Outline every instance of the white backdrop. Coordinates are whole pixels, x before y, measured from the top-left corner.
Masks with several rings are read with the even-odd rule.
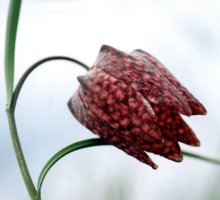
[[[133,1],[129,0],[92,0],[65,0],[61,1],[49,0],[23,0],[17,40],[15,83],[29,65],[44,57],[54,55],[64,55],[74,57],[92,66],[102,44],[107,44],[124,51],[130,51],[140,48],[154,55],[205,105],[208,111],[208,116],[196,116],[185,118],[198,135],[202,144],[201,148],[195,148],[181,145],[183,149],[220,158],[220,121],[219,117],[220,87],[220,14],[219,10],[220,4],[218,0],[203,1],[187,0],[154,1],[148,0]],[[152,156],[160,167],[155,171],[113,147],[96,147],[77,152],[62,159],[49,173],[43,186],[42,197],[47,200],[70,200],[74,199],[85,200],[198,200],[220,199],[219,187],[220,183],[220,166],[217,166],[187,158],[181,163],[172,162],[158,156]],[[16,110],[16,116],[21,140],[30,170],[35,182],[42,167],[51,156],[61,148],[75,141],[95,136],[78,123],[71,115],[66,104],[77,86],[76,76],[85,72],[76,65],[63,61],[55,61],[44,65],[33,73],[22,90]],[[9,0],[0,0],[0,122],[0,198],[6,200],[20,200],[29,199],[21,178],[11,143],[4,110],[5,102],[4,67],[4,44],[6,17]]]

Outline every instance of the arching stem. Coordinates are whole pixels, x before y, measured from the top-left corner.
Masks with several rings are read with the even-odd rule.
[[[89,70],[89,67],[85,64],[81,62],[76,59],[70,57],[62,56],[50,56],[52,57],[47,57],[42,59],[35,63],[30,67],[28,68],[20,79],[15,89],[13,94],[12,99],[9,106],[12,111],[14,112],[16,105],[19,94],[22,87],[27,78],[33,70],[34,70],[41,65],[49,61],[58,60],[64,60],[72,62],[77,64],[83,67],[84,69]]]
[[[77,60],[73,58],[62,56],[54,56],[52,57],[48,57],[41,60],[32,65],[30,68],[28,68],[19,81],[12,95],[11,101],[7,104],[6,113],[7,111],[8,122],[12,141],[16,156],[21,173],[25,184],[29,194],[32,200],[37,200],[37,192],[29,172],[25,159],[20,142],[16,125],[15,116],[15,110],[18,97],[20,93],[22,87],[25,81],[32,71],[42,64],[49,61],[56,60],[65,60],[73,62],[79,65],[88,70],[89,68],[88,66]]]

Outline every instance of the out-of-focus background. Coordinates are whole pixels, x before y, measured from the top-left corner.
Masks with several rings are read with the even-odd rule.
[[[220,84],[220,4],[218,0],[203,1],[189,0],[175,0],[165,1],[141,0],[137,1],[127,0],[61,0],[24,0],[22,5],[17,40],[16,57],[15,84],[27,67],[43,57],[54,55],[64,55],[76,58],[91,66],[95,59],[102,44],[107,44],[126,52],[140,48],[154,55],[198,98],[203,102],[208,111],[208,116],[193,116],[185,119],[195,131],[200,139],[202,144],[200,148],[190,147],[181,144],[181,148],[220,159],[220,121],[219,116]],[[160,168],[155,171],[114,147],[96,147],[78,151],[62,159],[49,173],[43,185],[42,198],[46,200],[162,200],[215,200],[220,199],[220,167],[186,157],[182,163],[176,163],[157,156],[152,156]],[[17,105],[16,114],[18,129],[23,147],[31,173],[36,183],[40,171],[47,160],[56,152],[66,145],[79,140],[96,137],[73,118],[66,104],[78,85],[76,76],[86,72],[78,66],[64,61],[54,61],[43,65],[32,74],[23,88]],[[4,108],[5,104],[4,65],[4,45],[6,18],[9,0],[0,0],[0,117],[0,198],[6,200],[24,200],[29,199],[18,168],[11,143]]]

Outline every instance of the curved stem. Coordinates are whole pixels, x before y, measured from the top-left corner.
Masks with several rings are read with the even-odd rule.
[[[88,70],[89,68],[88,66],[77,60],[72,58],[61,56],[55,56],[51,57],[45,58],[39,61],[34,64],[29,68],[28,68],[19,81],[12,96],[10,101],[7,105],[6,111],[7,113],[9,126],[12,140],[14,149],[16,154],[16,156],[22,176],[25,183],[27,189],[32,200],[36,200],[37,196],[37,193],[31,177],[27,166],[21,146],[18,135],[14,114],[17,101],[20,91],[25,81],[32,71],[38,67],[40,65],[48,61],[61,59],[71,61],[80,65],[86,69]]]
[[[41,172],[38,180],[37,193],[37,199],[40,200],[41,198],[41,190],[42,184],[44,180],[44,179],[51,167],[63,157],[68,154],[77,150],[89,147],[91,147],[103,145],[110,145],[103,140],[98,138],[96,139],[89,139],[82,141],[74,143],[62,149],[55,154],[46,164],[43,168]]]
[[[39,66],[44,63],[49,61],[56,60],[65,60],[73,62],[77,64],[78,64],[84,68],[84,69],[89,70],[89,67],[85,64],[73,58],[62,56],[52,56],[40,60],[32,65],[32,66],[28,68],[20,79],[16,87],[14,92],[10,103],[9,108],[14,112],[16,105],[19,94],[22,87],[25,81],[31,72]]]
[[[14,149],[16,154],[16,156],[19,166],[21,173],[27,189],[32,200],[36,200],[36,190],[32,180],[27,166],[25,160],[22,150],[18,135],[17,130],[14,114],[11,110],[6,109],[10,131]]]

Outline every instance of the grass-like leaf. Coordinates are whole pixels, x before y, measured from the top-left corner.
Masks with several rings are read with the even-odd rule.
[[[41,188],[45,177],[52,166],[63,157],[68,154],[77,150],[82,149],[89,147],[104,145],[109,145],[103,140],[98,138],[96,139],[89,139],[82,141],[74,143],[64,148],[56,153],[46,164],[43,168],[41,172],[38,180],[37,193],[37,199],[40,200],[41,198]]]
[[[21,4],[21,0],[11,0],[10,2],[8,14],[7,25],[6,32],[5,51],[5,76],[6,84],[7,100],[7,104],[9,104],[11,100],[13,91],[14,77],[14,68],[15,50],[16,36],[18,23],[20,10]]]
[[[206,156],[200,155],[193,153],[185,151],[182,151],[183,155],[194,159],[198,159],[199,160],[208,162],[214,164],[220,165],[220,160],[212,158]]]
[[[89,139],[82,141],[74,143],[64,148],[56,153],[46,164],[43,168],[41,172],[38,180],[37,193],[37,199],[40,200],[41,198],[41,190],[43,182],[47,174],[54,164],[60,160],[60,159],[68,154],[73,152],[77,150],[84,149],[84,148],[97,146],[104,145],[110,145],[103,140],[98,138],[94,138],[96,139]],[[220,160],[215,159],[200,155],[192,153],[186,151],[182,151],[185,156],[189,157],[203,161],[210,162],[208,163],[216,164],[220,165]]]

